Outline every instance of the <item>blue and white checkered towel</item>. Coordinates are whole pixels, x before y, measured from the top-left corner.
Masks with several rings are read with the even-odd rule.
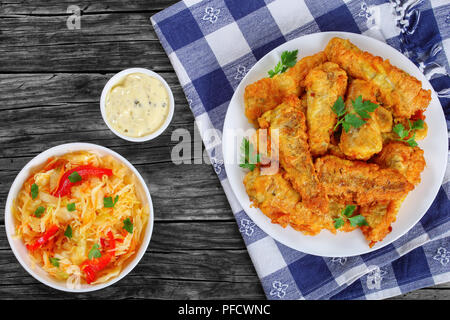
[[[393,243],[371,253],[353,257],[327,258],[305,254],[291,249],[275,241],[258,228],[239,205],[228,183],[221,156],[212,152],[204,133],[211,128],[222,130],[227,107],[235,89],[248,70],[262,57],[272,49],[289,40],[305,34],[327,31],[344,31],[364,34],[384,41],[402,52],[414,62],[425,74],[438,94],[450,128],[450,80],[449,76],[450,38],[450,3],[446,0],[397,0],[393,1],[377,0],[265,0],[184,0],[154,15],[151,20],[157,34],[173,65],[195,117],[207,150],[224,189],[268,299],[380,299],[394,296],[420,288],[450,281],[450,172],[448,168],[442,186],[432,206],[419,223],[405,235]]]

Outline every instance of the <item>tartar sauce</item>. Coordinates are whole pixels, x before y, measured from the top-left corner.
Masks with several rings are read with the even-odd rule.
[[[107,120],[112,127],[123,135],[131,137],[142,137],[152,133],[162,126],[169,113],[169,95],[165,87],[161,81],[148,75],[141,73],[133,73],[125,76],[116,83],[107,93],[105,105],[105,111]]]

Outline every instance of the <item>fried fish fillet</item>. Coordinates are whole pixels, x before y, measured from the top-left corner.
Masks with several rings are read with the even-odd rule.
[[[328,208],[328,201],[323,187],[318,181],[310,152],[306,130],[305,116],[301,110],[301,102],[296,96],[289,96],[284,102],[274,109],[266,112],[258,120],[261,128],[270,128],[269,133],[274,141],[272,131],[276,129],[279,137],[278,146],[280,163],[286,172],[286,176],[293,186],[295,190],[299,192],[302,198],[302,202],[310,209],[322,212],[327,212]]]
[[[354,161],[346,160],[333,156],[328,155],[323,157],[316,159],[315,165],[320,183],[323,185],[327,194],[330,199],[340,203],[355,203],[359,205],[363,205],[378,201],[386,201],[402,199],[415,187],[402,175],[396,170],[389,168],[382,169],[376,164],[372,164],[360,161]]]
[[[351,127],[348,132],[342,130],[339,147],[346,156],[351,159],[362,160],[367,160],[375,154],[382,150],[382,137],[380,128],[374,112],[368,114],[372,117],[367,119],[365,124],[358,128]],[[364,80],[354,79],[351,83],[347,94],[346,105],[347,112],[355,112],[352,103],[358,96],[362,96],[363,101],[368,100],[377,104],[376,97],[376,87],[369,82]]]
[[[254,206],[260,208],[263,213],[271,219],[272,223],[276,223],[284,227],[290,224],[295,229],[307,235],[315,235],[325,228],[334,233],[333,221],[331,217],[327,215],[317,215],[307,208],[301,201],[301,197],[293,188],[289,182],[284,178],[285,172],[281,171],[279,173],[271,175],[261,175],[260,168],[256,168],[244,177],[244,184],[248,195]]]
[[[379,126],[381,132],[384,133],[391,132],[393,128],[393,117],[391,112],[385,108],[381,106],[379,106],[375,111],[375,117]]]
[[[362,226],[361,229],[362,233],[369,242],[369,246],[372,247],[375,243],[384,239],[392,230],[391,224],[395,222],[399,208],[403,199],[398,200],[377,202],[366,205],[360,207],[359,213],[364,216],[369,226]]]
[[[325,154],[330,143],[330,137],[337,120],[336,115],[331,108],[339,96],[344,97],[347,86],[347,75],[345,71],[340,68],[337,64],[330,62],[326,62],[310,71],[306,77],[305,81],[307,100],[307,111],[306,115],[308,130],[309,141],[312,155],[317,156]]]
[[[261,175],[260,168],[255,168],[254,170],[247,173],[243,181],[248,195],[250,199],[256,207],[260,208],[263,213],[271,219],[273,223],[277,223],[284,227],[286,227],[289,223],[289,214],[294,211],[297,204],[300,200],[300,196],[283,177],[281,173],[270,175]]]
[[[290,95],[300,96],[302,94],[304,85],[303,82],[310,70],[326,61],[326,56],[324,52],[320,52],[314,55],[306,57],[300,60],[291,68],[284,73],[276,75],[272,78],[264,78],[249,85],[245,89],[244,97],[245,109],[245,114],[250,122],[254,123],[263,113],[274,108],[280,104],[284,98]]]
[[[383,147],[383,150],[374,158],[374,162],[383,168],[391,168],[396,170],[406,178],[412,185],[418,185],[421,180],[420,176],[426,165],[426,163],[423,150],[418,147],[411,147],[402,142],[396,141],[392,141]]]
[[[410,118],[416,114],[423,112],[429,105],[431,98],[431,90],[422,90],[422,82],[400,69],[390,64],[389,60],[383,60],[382,58],[363,51],[358,48],[347,39],[334,38],[330,40],[325,49],[328,60],[336,63],[348,73],[352,77],[362,79],[371,82],[379,88],[380,92],[380,100],[386,108],[392,110],[395,117],[404,118]]]

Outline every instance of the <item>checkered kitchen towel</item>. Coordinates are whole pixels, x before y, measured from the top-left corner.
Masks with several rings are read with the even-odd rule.
[[[222,184],[268,299],[382,299],[439,283],[450,281],[450,172],[448,168],[444,183],[431,208],[423,218],[410,232],[391,244],[373,252],[355,257],[327,258],[305,254],[291,249],[273,240],[255,225],[239,205],[229,185],[223,165],[221,147],[210,148],[210,142],[205,140],[204,131],[211,128],[222,130],[227,107],[235,89],[248,70],[262,57],[272,49],[289,40],[305,34],[327,31],[343,31],[360,33],[380,39],[401,51],[420,67],[438,93],[450,126],[450,81],[449,77],[450,37],[450,3],[446,0],[421,1],[351,0],[184,0],[154,15],[150,20],[176,72],[197,122],[207,150]]]

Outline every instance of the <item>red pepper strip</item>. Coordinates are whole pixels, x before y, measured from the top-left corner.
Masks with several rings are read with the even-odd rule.
[[[50,237],[51,237],[57,233],[59,229],[59,227],[55,225],[52,225],[47,231],[32,244],[26,246],[29,251],[33,251],[40,248],[46,244],[47,244],[48,241]]]
[[[110,230],[107,234],[108,239],[100,238],[100,242],[102,247],[105,251],[108,250],[108,252],[104,254],[99,258],[95,258],[91,260],[89,259],[85,260],[80,266],[82,271],[86,274],[86,280],[88,284],[96,280],[98,272],[106,268],[109,263],[114,255],[114,253],[116,246],[115,239],[113,234]]]
[[[114,255],[115,250],[116,246],[115,240],[112,232],[110,231],[107,233],[108,239],[103,238],[100,238],[100,242],[102,247],[103,248],[107,251],[113,255]]]
[[[62,197],[70,194],[72,186],[79,184],[89,177],[102,177],[103,175],[112,176],[112,170],[104,168],[99,168],[89,165],[84,165],[71,169],[64,173],[60,180],[57,189],[51,194],[57,197]],[[74,183],[67,178],[75,171],[81,176],[82,180]]]
[[[89,284],[94,281],[96,280],[98,272],[106,268],[106,267],[112,259],[112,255],[108,253],[107,253],[102,256],[103,257],[97,258],[95,258],[91,260],[89,259],[85,260],[80,266],[81,270],[86,274],[86,282]]]

